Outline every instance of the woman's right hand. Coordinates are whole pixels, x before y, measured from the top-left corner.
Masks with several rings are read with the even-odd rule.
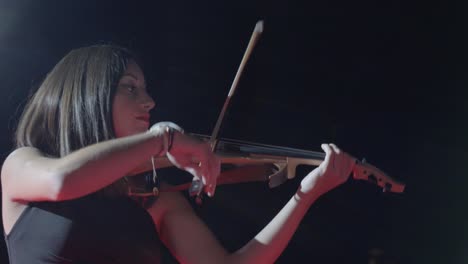
[[[174,132],[172,141],[172,145],[166,155],[173,165],[180,169],[182,169],[192,174],[196,179],[201,180],[205,187],[204,190],[210,197],[213,196],[215,191],[217,178],[220,173],[220,160],[211,150],[209,143],[200,141],[199,139],[184,134],[182,129],[173,123],[167,122],[161,122],[152,126],[150,130],[154,130],[169,126],[174,129]]]

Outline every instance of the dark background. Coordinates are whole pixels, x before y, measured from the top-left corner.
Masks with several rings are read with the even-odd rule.
[[[370,252],[381,251],[380,263],[468,263],[467,253],[466,174],[467,125],[465,48],[466,22],[462,15],[466,11],[462,3],[406,0],[382,1],[360,0],[300,1],[98,1],[10,1],[0,1],[0,117],[2,122],[0,148],[2,161],[12,149],[11,138],[18,117],[29,93],[40,84],[46,73],[71,49],[97,43],[114,43],[129,47],[141,55],[149,85],[157,105],[151,121],[172,120],[191,132],[209,134],[213,128],[257,19],[265,20],[265,30],[248,63],[221,131],[223,137],[319,151],[321,142],[332,142],[359,158],[363,157],[395,178],[407,183],[405,194],[387,194],[367,182],[350,181],[322,197],[311,208],[278,263],[368,263]],[[251,239],[275,214],[295,191],[307,168],[301,168],[297,178],[271,191],[265,184],[244,184],[218,187],[215,197],[196,209],[228,249],[235,250]],[[8,263],[3,243],[0,248],[3,263]]]

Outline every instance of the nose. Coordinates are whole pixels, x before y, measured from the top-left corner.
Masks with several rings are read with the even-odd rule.
[[[144,93],[144,96],[142,100],[142,105],[145,110],[149,111],[155,107],[155,103],[153,99],[146,93]]]

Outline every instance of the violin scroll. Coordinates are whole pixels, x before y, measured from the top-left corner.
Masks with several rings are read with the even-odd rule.
[[[384,192],[393,192],[400,193],[404,192],[405,185],[402,183],[395,180],[387,175],[382,171],[369,163],[364,159],[362,161],[356,160],[356,164],[353,169],[353,178],[359,180],[366,180],[375,184],[382,188]]]

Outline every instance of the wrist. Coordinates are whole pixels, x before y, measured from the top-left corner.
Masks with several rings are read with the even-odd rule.
[[[174,140],[176,133],[183,133],[183,129],[177,125],[171,122],[159,122],[151,127],[149,131],[154,137],[158,139],[160,147],[158,152],[155,153],[156,156],[164,156],[173,149]]]
[[[166,133],[166,128],[162,126],[154,126],[147,132],[151,135],[154,140],[155,152],[154,150],[153,156],[162,156],[166,155],[169,144],[169,136],[167,132]]]
[[[320,193],[312,191],[304,192],[300,186],[293,197],[295,201],[308,207],[313,203],[320,197]]]

